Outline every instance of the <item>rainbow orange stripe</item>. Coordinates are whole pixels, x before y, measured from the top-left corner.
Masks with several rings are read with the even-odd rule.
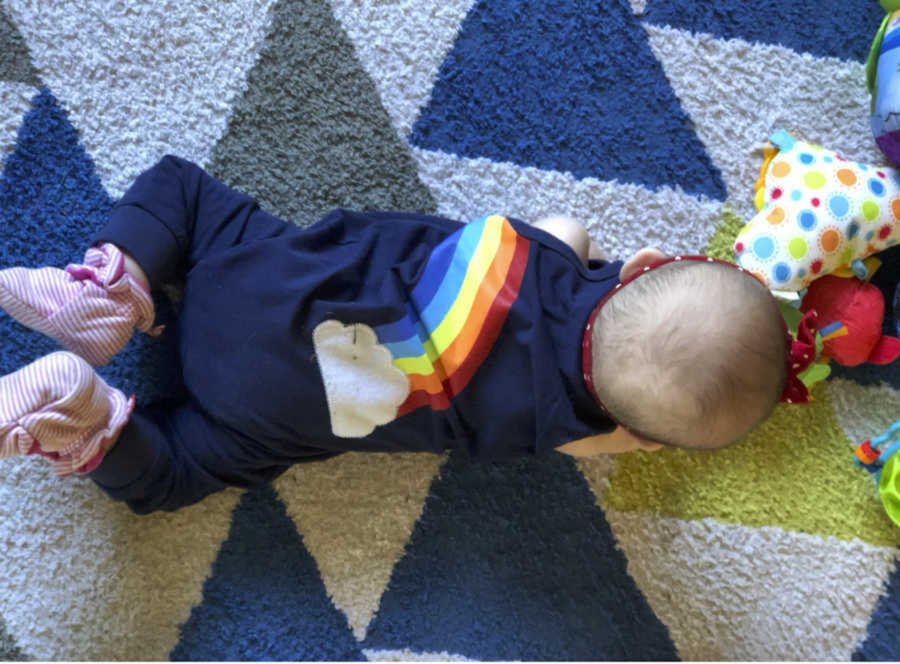
[[[434,249],[411,296],[406,317],[397,322],[374,328],[378,338],[394,355],[394,364],[409,376],[411,393],[398,410],[398,417],[418,407],[429,406],[436,411],[448,408],[451,399],[463,389],[491,350],[510,309],[518,295],[529,251],[529,240],[517,234],[508,220],[499,216],[490,216],[469,224],[450,236]]]

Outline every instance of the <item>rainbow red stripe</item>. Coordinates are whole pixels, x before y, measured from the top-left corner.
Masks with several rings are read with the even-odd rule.
[[[529,241],[516,233],[509,221],[499,216],[490,216],[466,225],[446,239],[434,249],[417,284],[411,294],[407,315],[399,321],[374,328],[377,337],[392,353],[395,365],[406,373],[410,382],[410,394],[398,410],[398,417],[419,407],[428,406],[437,411],[448,408],[452,398],[464,388],[489,353],[519,292],[529,252]]]

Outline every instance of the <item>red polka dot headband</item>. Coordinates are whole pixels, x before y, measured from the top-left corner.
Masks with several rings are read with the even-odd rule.
[[[816,324],[816,311],[809,311],[800,322],[796,340],[791,334],[786,323],[782,319],[786,341],[785,363],[787,371],[787,381],[781,397],[781,402],[791,404],[807,403],[809,399],[809,392],[799,375],[809,367],[816,358],[815,336]],[[605,415],[619,425],[624,427],[609,411],[598,396],[592,378],[592,332],[595,320],[601,308],[618,292],[625,286],[649,271],[673,262],[684,261],[699,261],[722,264],[738,270],[759,281],[756,276],[733,263],[705,256],[689,255],[665,258],[645,267],[618,284],[594,308],[588,319],[582,342],[582,370],[585,383],[590,393]]]

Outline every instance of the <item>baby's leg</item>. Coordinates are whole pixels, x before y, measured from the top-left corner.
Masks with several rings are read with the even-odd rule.
[[[105,365],[129,341],[134,328],[156,335],[162,330],[153,327],[154,308],[146,280],[138,271],[128,269],[129,259],[113,244],[104,244],[87,250],[84,264],[72,264],[63,269],[52,267],[33,269],[17,267],[0,271],[0,306],[22,324],[45,334],[96,366]]]
[[[178,280],[202,259],[250,241],[281,234],[290,226],[283,221],[263,212],[253,198],[228,187],[191,162],[172,156],[166,156],[154,166],[140,175],[112,210],[109,222],[94,239],[96,243],[110,242],[124,250],[141,267],[153,289]]]
[[[146,274],[134,258],[127,253],[123,251],[124,269],[138,284],[143,289],[149,293],[151,289],[149,280]]]
[[[113,498],[125,501],[137,513],[174,509],[194,503],[209,494],[229,486],[247,487],[272,480],[294,462],[327,458],[331,453],[300,445],[292,446],[293,457],[286,457],[271,453],[264,445],[216,422],[191,403],[175,408],[133,408],[133,400],[106,384],[84,360],[69,352],[56,352],[0,379],[0,458],[35,453],[49,458],[56,475],[90,473],[91,478]]]
[[[97,485],[114,499],[126,502],[135,513],[144,514],[159,510],[169,511],[195,503],[210,494],[230,486],[245,488],[270,481],[282,473],[293,463],[327,458],[334,453],[296,445],[296,456],[287,458],[270,453],[264,445],[216,421],[191,402],[173,409],[159,407],[137,408],[114,446],[100,465],[90,475]]]
[[[67,475],[73,472],[84,473],[94,469],[114,442],[133,409],[133,400],[107,385],[84,360],[69,352],[57,352],[46,356],[15,372],[0,378],[0,457],[38,453],[49,458],[57,475]]]
[[[50,267],[34,270],[15,268],[0,271],[0,305],[21,323],[48,335],[97,366],[105,365],[129,340],[134,328],[156,335],[161,330],[152,326],[154,314],[150,290],[177,279],[203,257],[250,240],[283,232],[287,224],[261,211],[253,199],[229,188],[192,163],[173,157],[166,157],[139,177],[113,209],[107,226],[98,234],[95,246],[87,251],[83,265],[70,265],[64,270]]]

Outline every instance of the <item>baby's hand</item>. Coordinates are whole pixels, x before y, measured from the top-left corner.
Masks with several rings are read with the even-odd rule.
[[[600,434],[570,442],[557,447],[556,451],[577,457],[589,457],[601,454],[615,454],[634,451],[657,451],[663,446],[658,443],[648,441],[633,434],[621,427],[617,428],[608,434]]]
[[[591,240],[586,230],[579,222],[568,216],[555,216],[544,218],[537,221],[533,225],[556,237],[572,248],[585,266],[590,256]]]

